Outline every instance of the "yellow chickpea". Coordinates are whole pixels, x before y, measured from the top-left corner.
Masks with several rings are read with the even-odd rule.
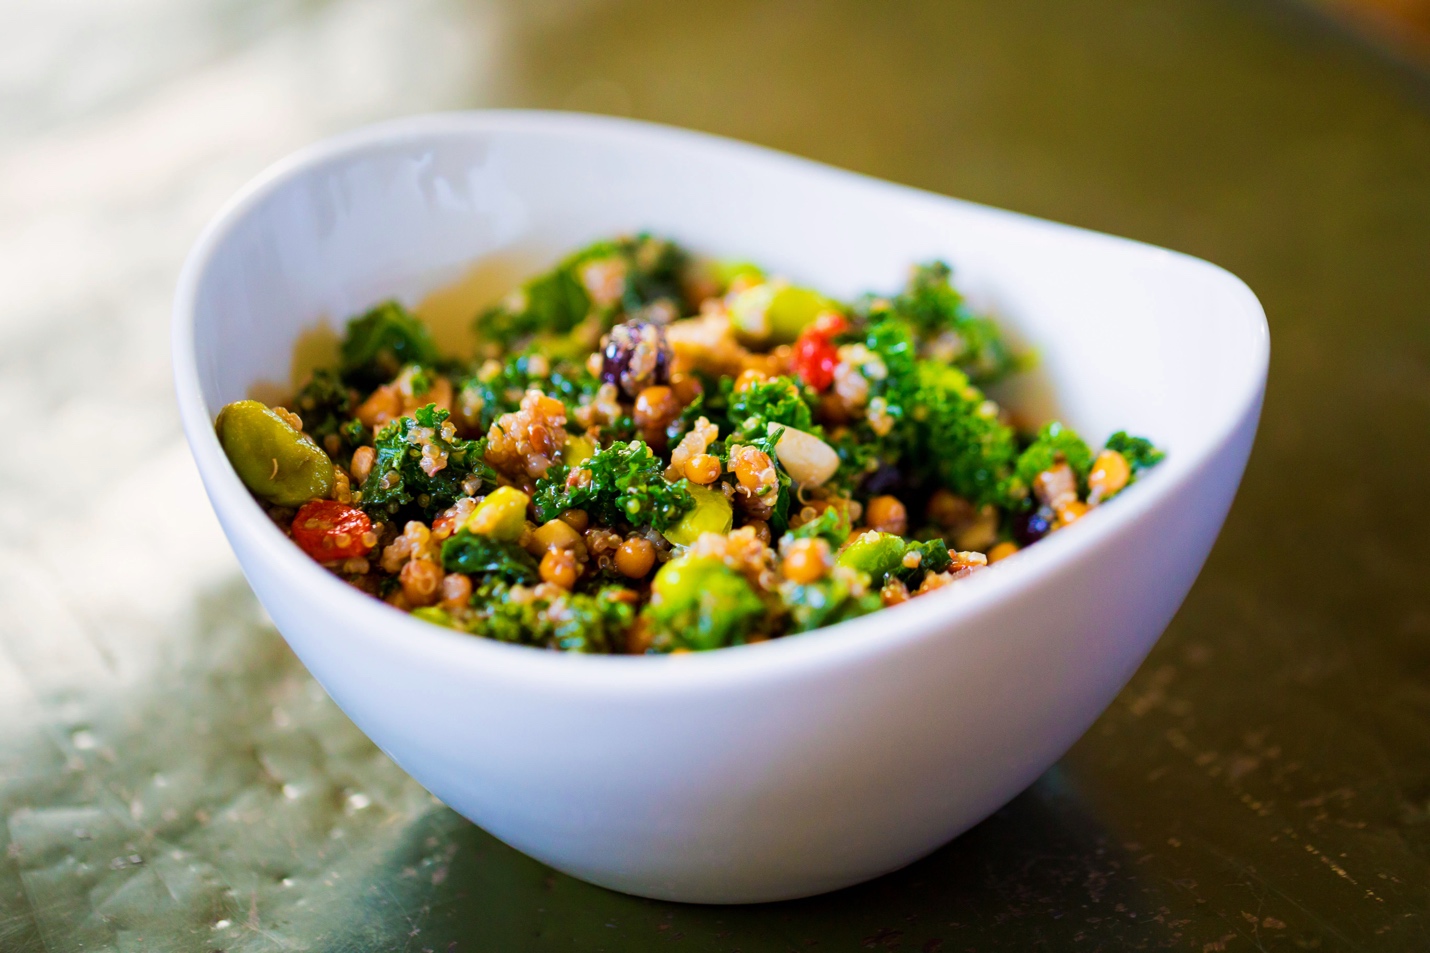
[[[993,564],[1014,554],[1019,551],[1018,545],[1010,541],[1005,541],[999,543],[987,552],[987,556],[989,564]]]
[[[568,590],[573,587],[579,575],[574,554],[565,550],[549,550],[542,558],[539,568],[539,574],[543,581]]]
[[[1092,497],[1097,500],[1107,499],[1124,489],[1130,479],[1130,467],[1126,459],[1120,452],[1113,450],[1104,450],[1096,458],[1088,477],[1088,482]]]
[[[765,382],[768,378],[766,374],[757,369],[752,368],[742,371],[737,378],[733,388],[735,392],[742,392],[752,387]]]
[[[616,551],[614,559],[617,569],[628,578],[637,579],[644,578],[653,568],[655,560],[655,551],[653,546],[648,540],[638,537],[631,537],[623,542]]]
[[[883,495],[870,498],[865,514],[865,524],[871,529],[902,536],[907,532],[908,526],[907,510],[903,502],[893,496]]]
[[[559,514],[558,518],[569,525],[578,532],[583,532],[589,527],[589,516],[586,511],[579,509],[569,509]]]
[[[459,609],[468,605],[472,592],[472,585],[469,577],[461,573],[451,573],[442,578],[440,589],[440,602],[443,607],[450,610]]]
[[[785,577],[799,584],[807,584],[817,581],[826,574],[832,561],[828,543],[821,539],[802,539],[796,541],[791,545],[781,564],[781,570]]]
[[[720,475],[722,468],[719,459],[709,453],[702,453],[694,456],[684,465],[684,476],[693,483],[700,485],[707,485],[715,481]]]
[[[768,454],[753,447],[746,446],[741,449],[733,469],[739,483],[749,490],[758,491],[765,486],[767,472],[773,473],[772,464]]]

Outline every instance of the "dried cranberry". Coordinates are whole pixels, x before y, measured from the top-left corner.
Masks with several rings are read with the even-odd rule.
[[[1040,508],[1015,516],[1012,521],[1012,534],[1017,542],[1022,546],[1028,546],[1044,538],[1051,530],[1051,514]]]

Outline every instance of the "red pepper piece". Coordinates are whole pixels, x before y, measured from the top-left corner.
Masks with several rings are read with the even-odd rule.
[[[819,392],[825,391],[832,385],[838,360],[836,348],[827,336],[818,332],[817,328],[811,327],[803,331],[793,346],[791,360],[793,370],[804,382]]]
[[[367,515],[358,508],[332,500],[315,500],[306,504],[298,510],[291,527],[292,537],[298,546],[317,561],[324,562],[364,556],[372,549],[371,523]]]

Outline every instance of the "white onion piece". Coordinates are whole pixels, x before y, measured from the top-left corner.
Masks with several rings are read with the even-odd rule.
[[[768,427],[770,434],[782,428],[783,432],[774,448],[779,462],[798,484],[810,486],[820,486],[837,471],[840,461],[836,451],[822,440],[804,431],[771,422]]]

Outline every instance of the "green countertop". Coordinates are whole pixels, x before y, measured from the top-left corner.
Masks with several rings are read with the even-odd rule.
[[[1430,220],[1430,85],[1293,8],[1266,2],[773,2],[457,4],[443,0],[215,0],[119,5],[77,0],[63,9],[20,2],[0,16],[0,57],[26,75],[0,74],[0,419],[11,438],[0,487],[0,951],[686,951],[1419,950],[1430,948]],[[494,105],[576,108],[627,114],[736,136],[924,188],[1157,243],[1209,259],[1241,275],[1262,298],[1273,330],[1272,372],[1261,432],[1239,499],[1200,581],[1148,661],[1093,729],[1034,786],[965,837],[900,873],[820,899],[750,908],[700,908],[637,900],[575,882],[515,853],[438,804],[357,733],[292,657],[253,599],[213,521],[179,434],[167,377],[167,301],[182,253],[224,197],[269,161],[315,137],[369,119],[426,109]]]

